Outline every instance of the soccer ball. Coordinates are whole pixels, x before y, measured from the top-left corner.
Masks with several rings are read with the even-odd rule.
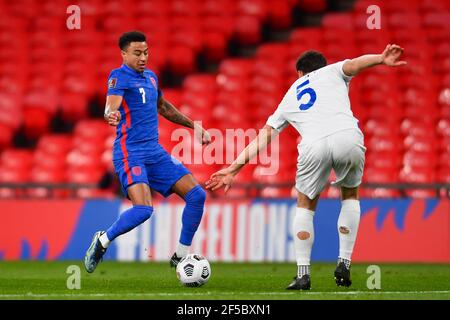
[[[180,281],[184,286],[189,287],[199,287],[207,283],[210,277],[211,273],[211,268],[209,263],[206,258],[199,254],[189,254],[181,260],[178,264],[176,270],[177,276]]]

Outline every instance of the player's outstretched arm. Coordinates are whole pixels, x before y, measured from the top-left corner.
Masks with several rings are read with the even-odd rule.
[[[121,114],[118,110],[122,102],[123,97],[119,95],[108,95],[106,99],[106,102],[104,116],[105,121],[107,121],[109,125],[113,126],[117,126],[119,123],[121,119]]]
[[[183,114],[174,106],[168,101],[161,97],[158,102],[158,113],[168,120],[174,123],[179,124],[186,127],[194,129],[196,135],[200,140],[202,144],[208,144],[211,142],[211,138],[209,134],[206,130],[190,119],[190,118]]]
[[[405,61],[399,61],[400,56],[403,54],[404,49],[399,46],[395,44],[388,44],[385,49],[381,54],[371,54],[365,55],[346,61],[343,65],[343,69],[344,73],[348,76],[354,76],[365,69],[378,65],[383,64],[389,66],[402,66],[408,63]]]
[[[210,179],[206,183],[206,188],[214,191],[222,187],[224,187],[225,194],[231,186],[233,182],[234,178],[243,167],[255,156],[265,148],[278,133],[275,129],[268,125],[265,125],[256,138],[252,140],[249,144],[238,156],[233,162],[230,166],[215,173],[211,175]]]

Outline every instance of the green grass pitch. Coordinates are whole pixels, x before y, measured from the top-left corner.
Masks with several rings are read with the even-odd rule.
[[[198,288],[186,288],[179,283],[174,271],[167,263],[136,263],[102,262],[93,274],[86,273],[81,261],[62,261],[54,262],[22,261],[20,262],[0,262],[0,299],[50,299],[54,300],[69,299],[110,299],[195,300],[199,299],[204,300],[214,299],[223,300],[269,300],[350,299],[450,299],[450,266],[442,264],[378,264],[381,269],[381,290],[371,290],[367,289],[367,280],[370,275],[367,271],[368,264],[356,264],[352,266],[352,275],[353,285],[349,288],[336,287],[333,277],[335,265],[330,263],[315,263],[312,267],[312,289],[308,291],[288,291],[284,288],[290,283],[296,271],[295,263],[211,263],[212,273],[210,280],[205,286]],[[67,268],[71,265],[80,266],[80,289],[67,289],[67,280],[72,274],[67,274]]]

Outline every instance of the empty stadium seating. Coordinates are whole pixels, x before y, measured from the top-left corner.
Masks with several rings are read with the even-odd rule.
[[[365,72],[352,79],[350,92],[353,111],[359,119],[368,149],[364,181],[378,183],[406,182],[417,183],[449,182],[450,136],[450,4],[445,0],[383,1],[356,1],[353,10],[346,12],[327,12],[327,0],[218,0],[80,1],[83,11],[82,30],[68,30],[65,25],[66,2],[41,1],[0,1],[0,6],[6,14],[0,21],[0,183],[41,182],[97,183],[105,170],[112,170],[110,150],[115,132],[100,119],[89,119],[88,102],[96,95],[105,96],[107,73],[121,63],[116,39],[124,30],[139,29],[147,33],[150,50],[150,66],[157,74],[166,69],[185,78],[180,88],[162,88],[165,97],[194,120],[201,120],[204,127],[224,131],[230,128],[259,129],[274,110],[288,87],[296,79],[295,62],[301,52],[311,48],[322,51],[330,63],[365,53],[380,52],[388,42],[396,42],[404,46],[407,66],[396,70],[380,67]],[[261,194],[267,196],[290,196],[291,189],[279,190],[269,184],[292,182],[295,174],[296,156],[295,132],[282,132],[280,140],[280,171],[277,175],[265,176],[261,174],[262,167],[253,167],[240,176],[242,182],[264,183],[269,185]],[[293,9],[310,14],[323,14],[322,26],[293,28]],[[368,30],[365,23],[367,6],[376,4],[383,10],[382,30]],[[160,119],[160,141],[169,151],[177,144],[170,136],[177,126]],[[247,57],[229,57],[228,46],[232,40],[241,46],[255,46],[255,55]],[[262,29],[266,27],[276,30],[291,30],[289,38],[279,42],[264,42]],[[13,139],[19,131],[38,142],[34,150],[16,150]],[[52,133],[52,121],[57,116],[75,125],[72,133]],[[201,164],[190,168],[200,182],[204,182],[214,170],[222,167]],[[363,195],[374,197],[396,197],[402,194],[397,190],[379,189],[364,189]],[[197,63],[200,53],[209,62],[218,64],[217,73],[199,73]],[[428,190],[413,190],[407,194],[416,197],[436,196],[436,192]],[[106,195],[98,190],[82,189],[79,194],[86,197]],[[335,197],[335,189],[327,189],[325,196]],[[2,188],[0,196],[12,196],[11,192]],[[42,190],[35,190],[33,196],[46,196]]]

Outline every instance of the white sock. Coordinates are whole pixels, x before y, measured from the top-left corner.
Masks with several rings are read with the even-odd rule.
[[[357,235],[360,218],[360,204],[359,200],[352,200],[343,200],[342,203],[341,211],[339,216],[337,225],[339,237],[339,258],[350,260],[353,250]]]
[[[185,257],[188,253],[190,246],[187,246],[180,243],[179,242],[176,250],[176,254],[178,258],[180,258]]]
[[[297,265],[310,265],[311,250],[314,240],[314,230],[313,223],[314,211],[302,208],[297,208],[295,218],[294,217],[293,229],[294,243]]]
[[[298,269],[297,274],[298,278],[304,277],[302,276],[304,275],[310,275],[310,265],[298,265]]]
[[[104,247],[102,248],[107,248],[109,246],[110,242],[110,241],[107,236],[107,234],[105,231],[99,238],[99,240],[101,244]]]

